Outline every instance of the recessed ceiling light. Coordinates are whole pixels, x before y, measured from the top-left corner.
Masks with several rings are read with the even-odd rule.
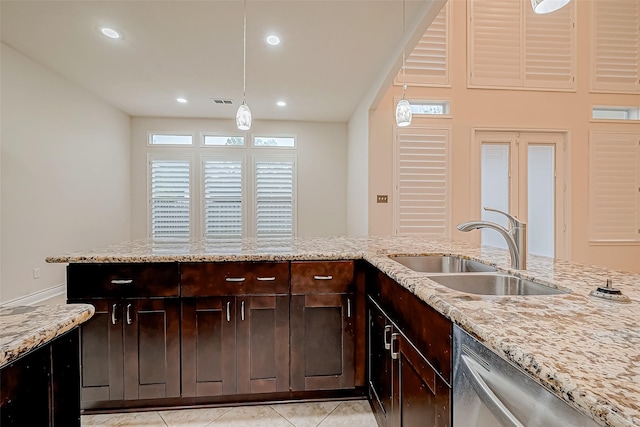
[[[280,100],[279,102],[278,100],[276,104],[279,105],[277,106],[283,107],[287,105],[285,101]]]
[[[187,99],[180,97],[176,99],[177,102],[182,103],[187,103]]]
[[[274,35],[270,35],[266,37],[266,41],[268,44],[273,46],[281,44],[280,43],[280,39],[278,36]]]
[[[112,39],[117,39],[121,38],[121,36],[119,32],[111,28],[107,27],[102,27],[100,30],[103,35]]]

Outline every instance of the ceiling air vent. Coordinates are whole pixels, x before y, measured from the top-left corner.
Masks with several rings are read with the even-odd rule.
[[[215,98],[211,98],[215,104],[224,105],[231,105],[233,104],[233,100],[231,99]]]

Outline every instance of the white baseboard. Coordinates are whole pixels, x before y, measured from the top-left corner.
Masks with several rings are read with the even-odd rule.
[[[66,284],[61,284],[40,291],[8,301],[1,304],[0,303],[0,307],[10,307],[17,306],[34,305],[46,300],[66,293]]]

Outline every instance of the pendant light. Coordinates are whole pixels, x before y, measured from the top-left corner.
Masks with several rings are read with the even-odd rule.
[[[539,14],[544,14],[553,12],[563,7],[568,4],[570,0],[531,0],[531,2],[534,13]]]
[[[402,48],[402,79],[403,83],[402,98],[397,104],[395,113],[396,123],[398,127],[405,127],[411,124],[412,117],[412,113],[410,103],[405,98],[406,85],[405,80],[405,48],[403,43]],[[405,0],[403,0],[403,23],[402,27],[403,41],[404,44],[405,22]]]
[[[244,0],[243,5],[243,102],[238,108],[236,116],[236,123],[238,130],[250,130],[252,118],[251,111],[246,102],[246,0]]]

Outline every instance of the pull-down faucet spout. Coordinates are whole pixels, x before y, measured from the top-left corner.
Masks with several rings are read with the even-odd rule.
[[[466,232],[477,229],[486,228],[494,230],[501,234],[505,238],[510,254],[512,268],[522,270],[526,269],[527,237],[526,228],[526,224],[518,220],[514,217],[504,212],[491,208],[485,207],[484,210],[496,212],[505,215],[509,220],[509,230],[499,224],[487,221],[472,221],[459,224],[456,228],[461,231]]]

